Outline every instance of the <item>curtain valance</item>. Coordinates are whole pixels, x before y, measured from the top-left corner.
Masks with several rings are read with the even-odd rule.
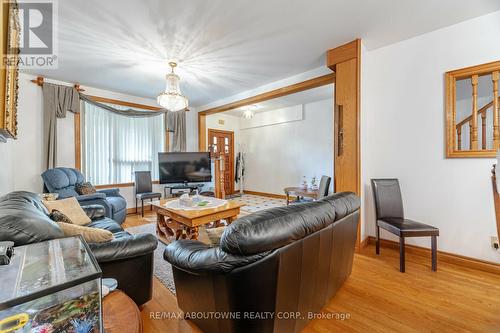
[[[169,112],[169,111],[165,109],[161,109],[156,111],[143,110],[131,109],[133,108],[125,109],[118,109],[108,104],[98,102],[94,100],[90,97],[80,92],[79,94],[79,98],[84,101],[90,104],[106,110],[123,116],[140,118],[145,117],[153,117],[160,116]]]

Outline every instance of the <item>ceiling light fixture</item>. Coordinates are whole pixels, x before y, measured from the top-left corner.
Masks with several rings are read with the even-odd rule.
[[[255,111],[253,111],[257,109],[257,105],[249,105],[243,108],[243,117],[246,119],[252,119],[255,113]]]
[[[165,92],[161,93],[157,98],[158,104],[167,110],[174,112],[184,110],[188,108],[188,98],[182,95],[180,88],[180,77],[174,73],[174,69],[178,64],[175,62],[169,62],[171,69],[171,73],[166,75],[166,85]]]

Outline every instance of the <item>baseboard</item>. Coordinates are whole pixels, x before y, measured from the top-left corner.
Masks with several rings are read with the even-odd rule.
[[[127,208],[126,214],[129,215],[136,215],[136,208],[134,207],[130,208]],[[147,206],[145,202],[144,208],[144,212],[147,213],[152,211],[149,204]],[[138,207],[137,212],[138,215],[142,214],[141,213],[141,207]]]
[[[457,265],[464,267],[488,272],[498,274],[500,274],[500,264],[469,257],[437,250],[438,252],[438,262],[444,262]],[[425,256],[430,258],[431,254],[431,249],[419,246],[405,244],[405,251],[416,255]],[[381,246],[388,248],[399,249],[399,242],[385,239],[381,239],[380,242]],[[376,240],[372,235],[367,238],[369,244],[374,245]]]
[[[362,250],[368,246],[369,244],[369,238],[371,237],[366,237],[365,239],[361,241],[360,246],[361,250]]]
[[[247,190],[242,191],[246,194],[253,195],[268,197],[278,199],[286,199],[286,195],[282,194],[278,194],[263,192],[253,191]],[[292,197],[289,198],[292,199]]]

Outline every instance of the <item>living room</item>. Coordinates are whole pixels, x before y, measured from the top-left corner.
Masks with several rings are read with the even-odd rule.
[[[114,1],[45,2],[53,6],[31,8],[28,1],[3,6],[3,105],[0,109],[0,243],[14,247],[14,254],[0,247],[2,261],[0,279],[10,295],[0,294],[0,332],[68,332],[92,322],[87,332],[117,331],[132,332],[445,332],[498,332],[500,304],[500,203],[493,171],[500,142],[498,85],[500,68],[500,4],[496,1],[408,1],[397,6],[390,1],[345,3],[340,1],[296,2],[275,1],[250,6],[246,2]],[[58,18],[57,30],[30,30],[44,43],[48,31],[54,37],[51,51],[58,61],[29,66],[32,53],[47,61],[43,52],[30,50],[24,27],[26,8]],[[61,322],[54,319],[53,310],[74,301],[76,292],[82,307]],[[61,272],[56,264],[66,273],[42,286],[34,281]],[[71,263],[77,259],[86,275],[76,279]]]

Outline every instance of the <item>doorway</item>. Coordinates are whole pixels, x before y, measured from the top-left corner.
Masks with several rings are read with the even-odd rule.
[[[222,155],[224,158],[224,192],[229,195],[234,193],[234,132],[230,131],[212,129],[208,129],[208,143],[209,149],[212,158],[218,158]]]

